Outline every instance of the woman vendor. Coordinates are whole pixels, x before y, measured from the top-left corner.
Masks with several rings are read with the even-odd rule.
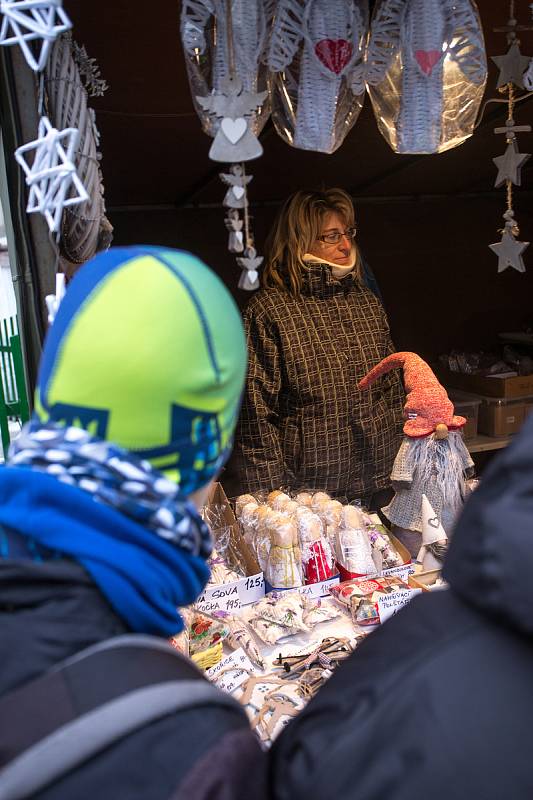
[[[249,360],[246,391],[236,439],[237,459],[242,489],[250,492],[279,488],[324,490],[336,497],[361,500],[368,507],[377,508],[388,500],[391,468],[401,440],[403,389],[399,376],[390,373],[366,394],[356,386],[369,369],[394,350],[385,312],[379,300],[363,283],[360,257],[355,240],[354,208],[348,193],[334,187],[325,191],[299,191],[286,199],[267,241],[263,288],[252,298],[245,313]]]

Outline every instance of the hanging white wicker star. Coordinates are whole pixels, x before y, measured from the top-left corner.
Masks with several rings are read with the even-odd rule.
[[[0,44],[5,45],[19,44],[27,62],[31,69],[35,71],[40,71],[45,67],[51,45],[57,36],[73,26],[62,6],[62,0],[1,0],[0,5],[0,11],[3,15],[2,26],[0,30]],[[42,39],[41,50],[37,61],[27,42]]]
[[[20,147],[15,151],[15,158],[22,167],[26,176],[26,183],[30,189],[27,208],[27,213],[39,212],[44,214],[51,232],[57,232],[60,226],[63,208],[88,201],[89,196],[77,174],[74,163],[74,156],[79,138],[79,131],[71,127],[60,131],[54,128],[46,117],[42,117],[39,124],[38,139]],[[26,161],[26,156],[34,150],[34,156],[31,165]]]
[[[1,0],[0,5],[0,12],[4,15],[0,32],[0,44],[4,45],[19,44],[29,66],[35,71],[41,71],[46,64],[51,45],[57,36],[73,26],[62,6],[62,0]],[[42,39],[41,50],[37,61],[27,42]]]

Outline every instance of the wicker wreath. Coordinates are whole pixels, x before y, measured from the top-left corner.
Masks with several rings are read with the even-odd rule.
[[[47,112],[52,124],[59,130],[69,127],[77,128],[81,134],[75,162],[78,174],[89,195],[89,199],[85,203],[64,209],[59,244],[60,254],[73,264],[82,264],[94,256],[96,252],[107,249],[111,245],[113,229],[105,214],[104,189],[98,149],[99,135],[96,125],[94,112],[88,105],[88,88],[93,88],[93,94],[102,94],[106,87],[105,82],[98,79],[99,73],[94,65],[94,59],[88,59],[84,49],[74,43],[70,34],[65,34],[57,39],[51,51],[45,74]],[[85,86],[80,73],[80,63],[84,72]]]

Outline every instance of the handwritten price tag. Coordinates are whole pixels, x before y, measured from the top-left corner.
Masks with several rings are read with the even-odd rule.
[[[247,673],[257,674],[257,670],[252,663],[242,648],[238,649],[221,661],[218,665],[206,670],[206,674],[209,679],[226,692],[231,693],[243,684],[250,675]]]
[[[196,603],[196,607],[201,611],[208,613],[219,610],[221,610],[233,613],[241,608],[242,604],[239,595],[237,582],[207,587]]]
[[[386,569],[381,571],[380,576],[393,576],[398,577],[403,581],[407,582],[410,575],[414,574],[415,570],[414,564],[407,564],[399,566]]]
[[[263,572],[243,579],[239,582],[239,595],[242,605],[246,605],[262,598],[265,594],[265,582]]]
[[[208,613],[219,610],[235,613],[243,606],[262,598],[265,593],[265,586],[263,572],[258,574],[224,584],[208,586],[195,605],[199,610]]]
[[[296,588],[298,592],[306,597],[317,598],[329,596],[329,587],[339,583],[340,581],[340,576],[338,575],[326,580],[318,583],[310,584]]]
[[[406,589],[390,593],[379,598],[377,602],[377,606],[381,623],[385,622],[389,618],[400,610],[404,606],[415,596],[421,593],[422,589]]]

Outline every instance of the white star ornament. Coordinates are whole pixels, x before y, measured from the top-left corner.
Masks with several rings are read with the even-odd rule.
[[[3,15],[2,25],[0,31],[0,44],[5,45],[19,44],[29,67],[35,71],[42,71],[46,64],[51,45],[58,35],[71,28],[72,24],[62,6],[62,0],[1,0],[0,5],[0,11]],[[37,60],[28,42],[42,40],[40,52]]]
[[[74,158],[79,138],[79,131],[71,127],[60,131],[54,128],[46,117],[42,117],[39,124],[38,139],[18,148],[15,153],[15,157],[26,175],[26,183],[29,189],[27,213],[39,212],[44,214],[51,232],[58,232],[64,207],[80,204],[88,200],[89,196],[78,175],[74,163]],[[27,159],[28,155],[33,152],[31,164]]]

